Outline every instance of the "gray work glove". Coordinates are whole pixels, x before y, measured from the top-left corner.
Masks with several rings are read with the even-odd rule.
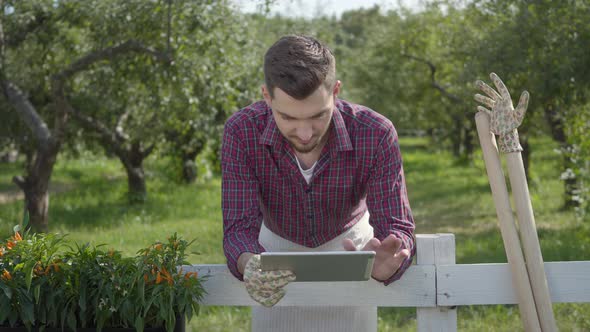
[[[490,129],[494,134],[499,135],[498,145],[501,152],[505,153],[522,151],[518,137],[517,127],[521,124],[528,105],[529,95],[526,90],[521,94],[519,102],[515,110],[513,105],[510,94],[508,90],[502,81],[494,72],[489,75],[498,91],[497,92],[481,80],[476,81],[476,87],[485,93],[487,97],[480,94],[475,94],[475,100],[489,107],[477,106],[477,110],[486,112],[490,117]]]
[[[284,297],[285,293],[284,287],[290,282],[295,281],[295,274],[289,270],[261,271],[260,255],[253,255],[246,265],[244,273],[244,280],[246,288],[251,298],[265,307],[272,307]]]

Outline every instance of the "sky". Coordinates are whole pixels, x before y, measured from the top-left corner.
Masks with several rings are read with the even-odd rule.
[[[296,17],[312,17],[318,14],[322,14],[330,16],[334,14],[339,17],[341,13],[347,10],[363,8],[371,8],[376,4],[385,10],[396,8],[398,7],[398,1],[406,7],[416,10],[420,9],[420,0],[327,0],[276,0],[271,8],[271,13],[279,13],[282,15]],[[255,12],[264,2],[264,0],[233,0],[243,12]]]

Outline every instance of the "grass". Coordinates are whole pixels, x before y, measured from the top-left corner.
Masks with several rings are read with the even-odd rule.
[[[60,159],[56,165],[52,181],[52,190],[64,190],[51,196],[49,213],[51,231],[65,233],[80,243],[104,244],[130,254],[155,241],[177,232],[187,239],[196,239],[189,261],[193,263],[225,263],[222,248],[222,226],[220,204],[220,177],[199,181],[192,185],[180,185],[171,180],[166,161],[151,159],[147,161],[149,197],[146,204],[139,206],[127,206],[125,193],[127,184],[125,173],[117,160],[86,156],[82,159]],[[507,262],[482,158],[479,154],[471,164],[456,164],[448,153],[432,150],[423,139],[403,138],[401,143],[409,195],[415,217],[418,233],[454,233],[456,237],[457,263],[478,263]],[[543,255],[546,261],[569,260],[590,260],[590,227],[589,222],[577,219],[572,212],[561,210],[562,184],[559,179],[560,169],[552,143],[547,140],[534,140],[531,145],[534,150],[532,154],[530,188]],[[497,305],[493,306],[464,306],[458,308],[458,323],[460,331],[517,331],[522,329],[517,305]],[[246,307],[203,307],[199,316],[190,323],[189,330],[214,331],[249,331],[250,309]],[[590,304],[558,304],[553,306],[560,331],[590,331]],[[416,329],[415,308],[379,308],[379,331],[411,331]],[[0,237],[7,238],[13,225],[22,217],[22,200],[0,205]],[[21,173],[17,165],[0,164],[0,194],[17,190],[10,182],[12,177]]]

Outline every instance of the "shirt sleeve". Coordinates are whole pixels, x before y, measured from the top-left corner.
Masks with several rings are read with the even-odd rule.
[[[243,275],[238,271],[237,262],[241,254],[245,252],[260,253],[265,249],[258,243],[258,237],[262,221],[262,214],[260,210],[258,199],[259,184],[248,162],[246,152],[244,147],[227,126],[225,126],[221,150],[222,194],[222,206],[224,231],[223,246],[229,271],[240,280],[243,280]]]
[[[395,274],[383,283],[387,285],[400,278],[411,264],[416,252],[414,231],[415,226],[407,194],[400,150],[396,131],[392,127],[380,143],[372,163],[369,177],[366,202],[370,213],[370,223],[374,229],[374,236],[381,241],[391,234],[402,240],[402,247],[410,250],[410,256],[402,264]]]

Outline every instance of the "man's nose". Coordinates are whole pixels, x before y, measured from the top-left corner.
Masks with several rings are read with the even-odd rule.
[[[305,141],[306,141],[310,140],[313,134],[313,130],[312,130],[311,126],[302,126],[297,129],[297,136],[300,140]]]

